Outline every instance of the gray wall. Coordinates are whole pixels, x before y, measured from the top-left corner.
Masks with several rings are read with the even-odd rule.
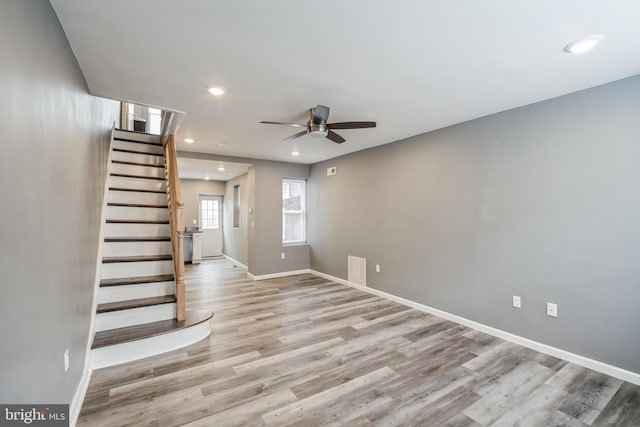
[[[177,156],[185,158],[193,158],[253,164],[249,169],[247,186],[248,208],[253,210],[248,219],[249,229],[247,257],[249,273],[257,276],[305,269],[309,269],[309,245],[282,246],[282,178],[289,178],[307,179],[309,175],[309,166],[305,165],[254,159],[250,159],[201,153],[184,152],[180,151]],[[281,256],[282,251],[286,253],[286,258],[282,261]]]
[[[185,179],[180,179],[180,183],[181,193],[184,204],[184,216],[185,226],[189,227],[194,226],[193,222],[194,218],[198,224],[195,225],[200,226],[199,221],[199,196],[200,194],[225,196],[225,182],[219,181],[212,181]]]
[[[0,212],[0,267],[3,293],[0,303],[1,344],[0,349],[0,403],[70,403],[81,378],[85,358],[92,312],[101,210],[106,171],[109,132],[119,113],[119,103],[89,96],[86,84],[51,6],[44,0],[14,1],[0,2],[0,94],[0,127],[3,139],[0,160],[0,193],[4,198]],[[70,351],[70,371],[64,373],[63,354],[67,347]]]
[[[640,235],[640,77],[636,77],[457,125],[391,144],[312,165],[308,189],[308,235],[313,269],[346,279],[347,254],[366,257],[368,286],[547,344],[640,373],[639,309]],[[545,316],[546,301],[558,303],[559,318]],[[511,295],[521,295],[523,307],[519,310],[511,307]],[[337,175],[326,177],[326,167],[337,166]],[[375,264],[381,264],[381,273],[374,273]]]
[[[247,173],[226,182],[224,210],[224,254],[245,265],[248,265],[248,230],[249,226],[248,219],[248,201],[249,197],[248,177]],[[239,185],[239,199],[240,203],[239,222],[239,227],[234,227],[233,221],[234,217],[234,186]]]
[[[279,162],[255,162],[255,206],[250,206],[254,212],[253,217],[249,219],[255,223],[255,227],[250,229],[250,234],[254,234],[254,248],[256,256],[249,260],[249,272],[255,276],[304,269],[309,269],[309,245],[282,246],[282,178],[289,178],[308,179],[309,165],[303,165]],[[285,252],[286,259],[281,259],[281,252]]]

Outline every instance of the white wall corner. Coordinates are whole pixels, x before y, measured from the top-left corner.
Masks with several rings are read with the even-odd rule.
[[[107,205],[109,190],[109,180],[116,124],[114,120],[109,139],[109,146],[105,179],[103,197],[103,204],[101,212],[99,231],[98,249],[94,282],[94,288],[90,324],[82,376],[70,405],[70,427],[75,426],[88,388],[92,372],[91,348],[95,332],[95,328],[97,312],[98,294],[101,278],[102,257],[103,255]]]
[[[223,254],[224,257],[229,260],[243,268],[248,269],[248,267],[244,264],[225,254]]]

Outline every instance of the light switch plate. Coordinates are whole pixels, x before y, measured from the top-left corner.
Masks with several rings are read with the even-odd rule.
[[[519,296],[514,295],[513,298],[512,303],[514,308],[521,308],[521,297]]]
[[[547,314],[548,316],[557,318],[558,316],[558,309],[557,304],[553,303],[547,302]]]

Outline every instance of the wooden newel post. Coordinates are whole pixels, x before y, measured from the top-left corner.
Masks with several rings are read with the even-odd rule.
[[[186,308],[184,274],[184,241],[183,241],[185,225],[184,224],[184,204],[182,200],[178,170],[174,136],[170,134],[164,147],[165,157],[166,185],[169,211],[174,268],[176,287],[175,293],[177,302],[177,309],[176,318],[180,321],[186,319]]]
[[[176,287],[177,309],[177,321],[185,320],[186,316],[185,291],[184,274],[184,230],[183,203],[180,203],[177,209],[177,250],[178,256],[174,256],[174,264],[176,276]]]

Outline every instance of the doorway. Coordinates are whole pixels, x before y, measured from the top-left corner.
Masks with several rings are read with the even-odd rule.
[[[202,231],[201,238],[201,244],[202,258],[211,257],[222,256],[223,244],[222,221],[222,196],[205,195],[201,194],[199,197],[199,207],[200,227]]]

